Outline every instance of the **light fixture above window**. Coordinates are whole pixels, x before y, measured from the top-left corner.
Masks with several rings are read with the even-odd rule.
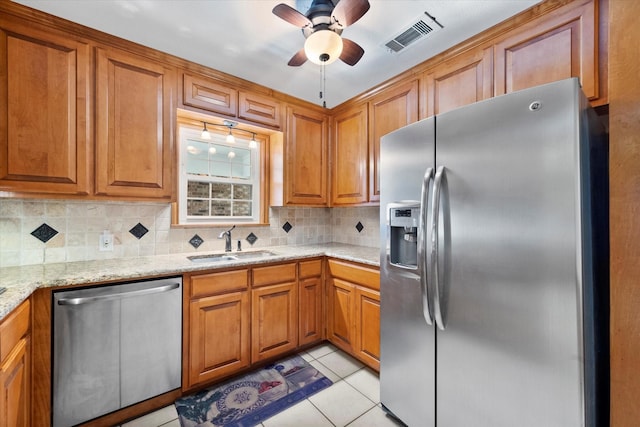
[[[228,128],[228,133],[226,136],[225,141],[230,144],[235,143],[235,139],[234,132],[243,132],[251,135],[251,139],[249,142],[249,148],[257,148],[256,133],[250,130],[242,129],[237,127],[238,123],[228,120],[224,120],[222,124],[217,124],[203,121],[203,129],[201,133],[201,138],[207,140],[211,140],[211,135],[207,127],[208,126],[212,126],[220,128]]]

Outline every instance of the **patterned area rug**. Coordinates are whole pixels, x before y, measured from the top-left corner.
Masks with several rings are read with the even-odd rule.
[[[265,367],[259,371],[250,373],[242,377],[228,381],[217,386],[177,400],[175,404],[182,427],[246,427],[253,426],[332,384],[332,382],[298,355]]]

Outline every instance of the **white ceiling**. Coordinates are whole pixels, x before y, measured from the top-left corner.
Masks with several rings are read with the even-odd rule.
[[[320,66],[307,62],[300,67],[289,67],[286,62],[303,46],[304,36],[300,30],[272,14],[273,6],[283,2],[305,13],[311,0],[171,0],[13,0],[20,3],[92,28],[127,39],[268,87],[307,101],[320,104],[319,94],[321,82]],[[339,61],[326,66],[326,81],[325,98],[327,107],[331,108],[418,64],[456,44],[536,4],[541,0],[370,0],[370,10],[358,21],[343,31],[342,36],[350,39],[364,48],[365,54],[353,68]],[[428,35],[399,53],[392,53],[383,45],[424,16],[425,10],[445,27]]]

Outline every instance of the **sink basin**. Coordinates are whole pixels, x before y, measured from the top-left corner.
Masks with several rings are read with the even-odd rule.
[[[262,258],[275,255],[272,251],[260,250],[259,251],[239,252],[219,254],[196,255],[187,257],[190,261],[198,263],[204,263],[219,262],[251,259],[258,258]]]

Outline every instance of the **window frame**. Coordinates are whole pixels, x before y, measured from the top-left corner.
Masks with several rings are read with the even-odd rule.
[[[193,140],[205,143],[213,141],[201,139],[202,121],[194,119],[183,119],[178,121],[177,136],[177,179],[176,212],[174,216],[174,225],[181,226],[221,226],[235,224],[263,225],[268,224],[268,208],[269,182],[267,178],[269,171],[268,155],[269,149],[269,136],[256,131],[255,137],[258,147],[254,149],[249,148],[243,144],[240,148],[247,148],[254,152],[252,161],[256,161],[255,167],[257,168],[255,179],[259,185],[259,194],[251,199],[253,205],[257,199],[258,206],[253,206],[254,217],[220,217],[216,218],[208,217],[201,218],[193,217],[187,217],[187,190],[188,176],[186,168],[187,156],[187,140]],[[224,138],[229,132],[210,126],[208,130],[212,134]],[[249,141],[248,133],[238,130],[233,132],[236,140]],[[206,118],[207,123],[217,123],[211,118]],[[220,145],[231,145],[233,144],[220,143]],[[216,179],[207,179],[210,183]],[[254,128],[249,130],[254,133]],[[243,130],[246,126],[241,126]]]

